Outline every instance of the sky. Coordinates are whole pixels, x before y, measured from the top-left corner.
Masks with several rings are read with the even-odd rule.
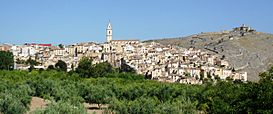
[[[212,32],[225,30],[229,30],[242,24],[248,25],[262,32],[273,33],[273,0],[0,0],[0,43],[22,44],[25,43],[41,43],[64,44],[71,44],[81,42],[90,42],[92,41],[100,43],[106,41],[106,27],[110,19],[113,29],[113,40],[132,39],[147,40],[152,39],[178,37],[185,36],[202,32]]]

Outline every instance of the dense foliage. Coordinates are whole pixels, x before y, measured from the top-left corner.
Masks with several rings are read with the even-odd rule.
[[[92,63],[92,59],[88,58],[82,58],[79,62],[77,69],[76,67],[76,72],[82,77],[91,77],[92,75],[92,70],[93,66]]]
[[[131,73],[124,73],[114,72],[107,67],[109,66],[105,63],[100,66],[92,66],[92,68],[98,68],[97,73],[91,75],[97,74],[97,76],[83,77],[77,73],[72,72],[68,73],[56,70],[38,71],[34,70],[30,72],[26,71],[0,71],[0,113],[9,114],[18,114],[25,113],[29,108],[31,96],[37,96],[53,101],[47,108],[38,110],[35,112],[40,114],[57,112],[60,113],[87,113],[82,104],[85,102],[88,103],[95,103],[100,106],[103,104],[108,104],[108,108],[103,110],[110,113],[114,112],[118,114],[123,114],[130,113],[134,114],[143,113],[196,113],[200,112],[207,113],[273,113],[273,66],[268,72],[262,73],[260,82],[256,83],[228,82],[208,83],[201,85],[190,85],[171,83],[165,83],[149,80],[145,80],[143,76]]]
[[[14,61],[13,54],[11,52],[1,51],[0,52],[0,70],[12,70],[13,69]]]
[[[122,57],[121,61],[121,65],[119,69],[120,72],[127,72],[136,73],[135,69],[134,69],[126,63],[126,62]]]
[[[67,71],[67,65],[64,61],[60,60],[57,60],[59,61],[55,64],[55,68],[58,70],[67,72],[65,71]]]

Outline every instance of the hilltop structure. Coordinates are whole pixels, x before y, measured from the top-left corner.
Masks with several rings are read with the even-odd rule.
[[[256,30],[250,27],[245,25],[246,24],[243,24],[239,27],[232,28],[234,29],[230,32],[235,36],[237,35],[238,36],[244,36],[248,34],[250,34],[256,31]]]

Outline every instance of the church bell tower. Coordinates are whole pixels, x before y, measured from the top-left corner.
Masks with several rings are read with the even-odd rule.
[[[110,42],[112,39],[112,28],[110,20],[109,22],[106,30],[106,34],[107,42]]]

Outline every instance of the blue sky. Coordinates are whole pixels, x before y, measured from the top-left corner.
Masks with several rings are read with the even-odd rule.
[[[251,26],[259,31],[270,33],[273,33],[273,0],[0,0],[0,43],[9,43],[18,44],[35,42],[38,43],[69,44],[88,41],[103,42],[106,40],[105,35],[105,29],[110,18],[113,28],[113,39],[138,39],[142,40],[184,36],[202,32],[207,32],[224,30],[228,30],[242,24],[246,24]]]

